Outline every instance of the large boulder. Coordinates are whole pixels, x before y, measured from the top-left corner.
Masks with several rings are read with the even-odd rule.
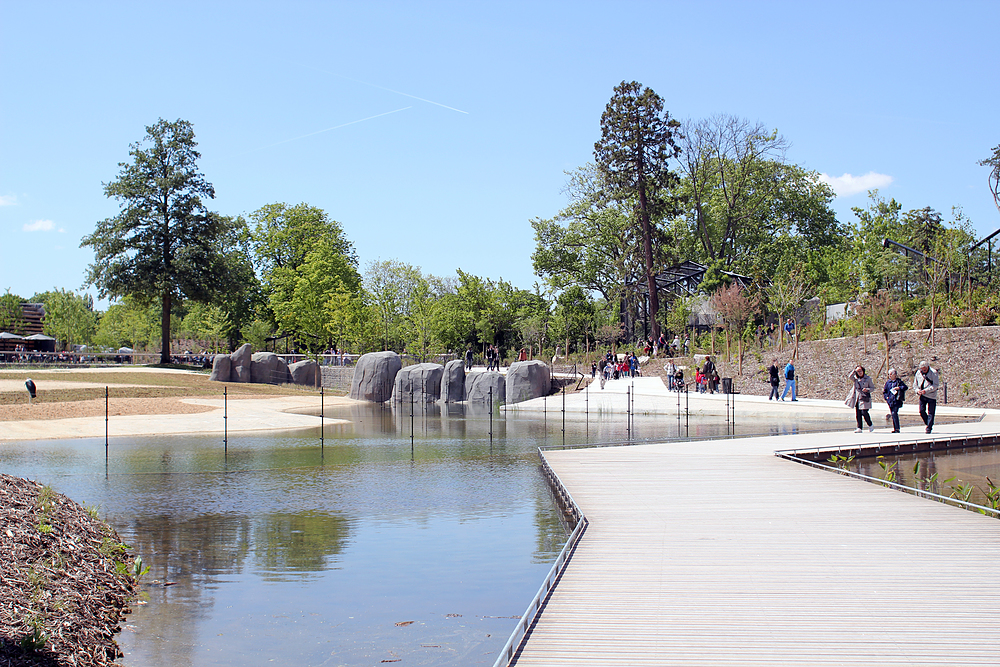
[[[315,387],[320,384],[320,367],[316,361],[311,359],[307,359],[292,364],[288,366],[288,370],[292,384]]]
[[[275,353],[267,352],[259,352],[253,354],[251,358],[251,382],[257,383],[280,384],[289,382],[289,373],[287,363]]]
[[[250,344],[246,343],[237,350],[230,354],[231,364],[230,382],[252,382],[251,374],[252,348]]]
[[[487,403],[492,399],[493,404],[505,403],[505,377],[497,371],[482,372],[470,373],[466,378],[465,390],[467,402],[472,403],[476,402]],[[490,391],[492,388],[492,396]]]
[[[459,402],[465,400],[465,383],[466,377],[464,360],[459,359],[450,361],[445,364],[441,381],[440,398],[446,403],[450,403]]]
[[[231,378],[231,357],[227,354],[215,354],[213,361],[212,370],[209,377],[210,381],[230,382]]]
[[[430,363],[422,363],[402,368],[395,376],[392,401],[397,402],[403,402],[411,400],[418,402],[436,402],[440,396],[441,386],[444,367],[438,364]]]
[[[402,367],[401,358],[394,352],[386,351],[362,355],[358,360],[354,373],[349,397],[353,399],[381,403],[390,399],[396,375]]]
[[[536,360],[515,362],[510,365],[506,379],[506,398],[509,403],[516,403],[547,395],[551,392],[551,380],[549,368],[544,362]]]

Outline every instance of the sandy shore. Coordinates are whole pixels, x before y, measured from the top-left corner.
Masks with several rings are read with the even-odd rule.
[[[320,396],[270,396],[272,397],[229,399],[225,408],[223,399],[210,398],[120,399],[111,402],[107,423],[104,418],[104,399],[67,404],[20,406],[11,406],[28,412],[21,419],[0,421],[0,442],[11,441],[103,437],[107,428],[108,437],[208,433],[221,433],[228,428],[228,432],[271,431],[313,428],[319,426],[319,417],[305,412],[319,411]],[[55,409],[65,413],[67,407],[79,416],[53,418],[44,416],[44,411]],[[331,406],[352,401],[345,398],[326,396],[324,405]],[[325,418],[325,425],[350,422]],[[32,409],[37,409],[38,418],[31,418]]]

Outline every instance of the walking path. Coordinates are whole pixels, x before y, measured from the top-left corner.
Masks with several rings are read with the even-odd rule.
[[[996,637],[1000,634],[1000,579],[995,570],[1000,558],[1000,524],[997,519],[774,457],[774,450],[932,437],[911,426],[900,435],[835,433],[544,452],[544,457],[590,522],[515,661],[518,666],[610,665],[997,665]],[[993,410],[984,422],[938,426],[933,437],[1000,431],[1000,416]]]
[[[534,399],[506,406],[506,410],[523,411],[561,410],[564,399],[567,412],[601,412],[626,413],[629,398],[633,400],[633,414],[673,414],[677,412],[679,396],[682,410],[689,409],[692,416],[725,415],[727,406],[735,410],[735,419],[768,416],[791,418],[819,418],[830,415],[854,419],[854,409],[846,407],[842,401],[802,398],[795,401],[769,401],[767,396],[735,394],[702,394],[691,391],[686,394],[669,391],[660,377],[639,377],[607,381],[603,390],[596,381],[588,391],[576,392]],[[938,415],[957,417],[981,417],[984,413],[984,409],[953,407],[939,402],[937,407]],[[900,415],[917,415],[919,406],[914,402],[903,406]],[[885,412],[884,404],[873,402],[872,419]]]

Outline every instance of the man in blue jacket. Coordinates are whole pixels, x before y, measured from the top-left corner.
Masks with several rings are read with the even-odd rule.
[[[784,401],[787,394],[791,391],[791,401],[797,401],[794,371],[795,371],[793,363],[790,359],[784,369],[785,387],[780,400]]]

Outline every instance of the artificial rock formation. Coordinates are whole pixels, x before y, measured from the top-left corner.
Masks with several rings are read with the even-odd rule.
[[[230,355],[226,354],[216,354],[213,359],[213,367],[209,379],[211,381],[217,381],[228,382],[231,378],[232,361]]]
[[[267,352],[259,352],[253,354],[251,358],[251,382],[257,383],[280,384],[289,382],[289,373],[287,363],[275,353]]]
[[[487,403],[492,399],[493,404],[505,403],[505,380],[503,375],[496,371],[470,373],[466,378],[465,389],[467,403],[472,403],[476,402]]]
[[[230,355],[231,361],[231,368],[230,381],[235,382],[252,382],[251,373],[252,349],[250,344],[246,343]]]
[[[403,402],[411,400],[419,402],[436,402],[440,396],[444,367],[438,364],[430,363],[421,363],[402,368],[395,376],[392,401],[397,402]]]
[[[450,361],[445,364],[441,381],[440,397],[443,402],[448,403],[460,402],[465,400],[465,381],[466,377],[464,360],[459,359]]]
[[[399,355],[390,351],[369,353],[360,357],[357,363],[353,377],[349,398],[380,403],[388,400],[391,396],[396,374],[401,370],[402,364]]]
[[[308,359],[288,365],[288,371],[292,383],[298,385],[317,387],[321,384],[321,372],[320,367],[315,360]]]
[[[505,392],[508,403],[516,403],[547,395],[551,392],[551,380],[549,368],[544,362],[536,360],[512,363],[508,369]]]

